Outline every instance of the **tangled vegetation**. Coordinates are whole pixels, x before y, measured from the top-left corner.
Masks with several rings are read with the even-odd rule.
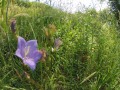
[[[78,12],[74,14],[67,13],[62,11],[40,3],[30,3],[26,6],[19,5],[11,2],[10,1],[8,9],[1,9],[0,26],[0,83],[0,88],[4,90],[119,90],[120,88],[120,44],[119,29],[116,22],[114,15],[111,14],[108,9],[101,11],[97,12],[97,11],[93,9],[89,9],[84,12]],[[23,64],[21,59],[15,56],[15,52],[17,48],[17,40],[16,35],[23,37],[28,41],[29,40],[36,39],[38,44],[38,49],[44,52],[42,59],[38,62],[35,70],[34,71],[29,68]],[[55,45],[55,41],[57,40],[59,41],[56,47]],[[10,24],[13,23],[13,26]]]

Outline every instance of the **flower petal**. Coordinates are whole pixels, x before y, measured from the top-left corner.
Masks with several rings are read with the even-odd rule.
[[[31,56],[31,58],[33,58],[36,64],[41,57],[42,57],[42,53],[41,53],[37,50],[35,51],[34,52]]]
[[[36,48],[37,48],[38,44],[37,46],[37,40],[29,40],[26,44],[26,46],[30,46]]]
[[[19,49],[17,49],[15,53],[15,55],[22,59],[23,59],[23,54],[21,54],[21,50]]]
[[[29,51],[28,55],[26,56],[29,57],[33,54],[33,52],[37,50],[37,40],[31,40],[26,43],[26,47],[30,48],[29,49],[28,51]]]
[[[20,50],[24,48],[25,48],[26,41],[25,40],[25,39],[19,36],[18,37],[18,47]]]
[[[19,36],[18,37],[18,45],[15,55],[22,59],[24,56],[24,50],[26,42],[25,39]]]
[[[35,70],[36,66],[36,64],[33,59],[29,58],[30,59],[24,59],[23,62],[24,64],[29,66],[31,68],[29,69]]]

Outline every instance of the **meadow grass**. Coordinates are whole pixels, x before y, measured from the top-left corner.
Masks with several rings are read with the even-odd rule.
[[[4,90],[119,90],[120,88],[120,46],[119,29],[116,24],[116,19],[115,21],[114,15],[110,14],[108,9],[101,11],[97,12],[93,9],[88,10],[84,13],[80,12],[73,14],[67,13],[62,11],[40,3],[33,3],[28,7],[26,7],[10,3],[8,10],[7,18],[4,14],[4,19],[0,18],[0,88]],[[17,40],[16,35],[22,36],[27,40],[36,39],[38,43],[38,48],[46,50],[46,57],[44,62],[40,61],[37,65],[35,71],[30,70],[30,68],[26,67],[22,64],[22,60],[15,56],[15,52],[17,48]],[[57,50],[51,51],[54,46],[54,42],[56,38],[61,38],[62,44]],[[16,19],[16,33],[13,33],[10,28],[10,23],[12,19]],[[7,23],[6,20],[7,19]]]

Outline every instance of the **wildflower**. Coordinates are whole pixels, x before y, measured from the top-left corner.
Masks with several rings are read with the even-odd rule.
[[[52,48],[52,52],[57,51],[55,50],[59,50],[58,49],[62,44],[63,42],[59,39],[61,38],[57,38],[56,40],[55,38],[54,44],[54,48]]]
[[[39,51],[37,49],[37,40],[30,40],[26,42],[25,39],[19,36],[18,37],[18,47],[16,51],[15,55],[22,59],[24,64],[27,65],[33,70],[36,68],[36,65],[38,61],[42,56],[40,52],[39,54]]]
[[[13,33],[15,33],[16,29],[15,27],[16,25],[16,20],[15,19],[11,21],[11,25],[10,26]]]
[[[55,38],[54,47],[56,49],[58,49],[62,44],[63,42],[59,39],[61,38],[57,38],[56,40]]]
[[[53,24],[49,24],[47,28],[45,26],[44,28],[44,32],[47,37],[49,37],[53,36],[53,35],[56,31],[56,26]]]
[[[49,33],[54,34],[52,33],[56,32],[56,26],[53,24],[49,24],[48,27],[49,28],[51,32]]]

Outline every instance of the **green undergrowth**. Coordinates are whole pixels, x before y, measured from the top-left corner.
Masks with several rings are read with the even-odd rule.
[[[7,19],[6,16],[0,19],[0,88],[4,90],[119,90],[120,88],[120,65],[120,45],[119,31],[116,24],[116,21],[113,15],[109,13],[109,10],[105,9],[107,10],[97,12],[93,9],[88,10],[84,13],[80,12],[73,14],[67,13],[62,11],[40,3],[31,3],[29,7],[22,6],[12,3],[10,3],[8,10]],[[24,37],[27,40],[36,39],[38,43],[38,48],[46,50],[46,57],[44,62],[38,62],[35,71],[31,71],[30,69],[22,64],[22,60],[14,55],[17,48],[17,41],[16,35]],[[54,46],[54,42],[56,38],[61,38],[62,44],[57,50],[51,51]],[[12,19],[16,19],[16,34],[12,33],[10,27],[10,23]]]

